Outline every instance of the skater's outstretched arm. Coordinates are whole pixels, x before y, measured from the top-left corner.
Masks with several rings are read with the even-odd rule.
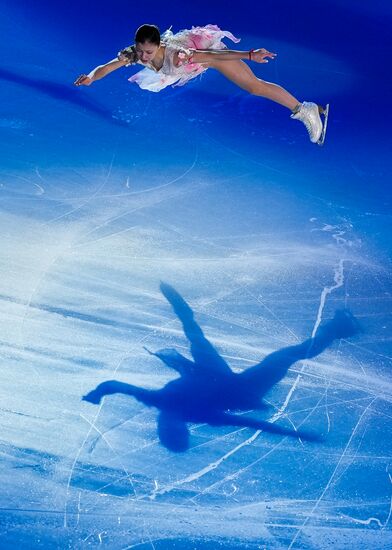
[[[160,286],[162,293],[172,306],[174,311],[182,323],[184,332],[191,345],[191,353],[199,369],[201,368],[206,373],[215,374],[213,373],[228,374],[232,372],[230,368],[211,343],[206,338],[201,328],[194,319],[192,309],[175,289],[169,285],[162,282]]]
[[[148,348],[144,346],[144,348],[149,354],[157,357],[169,367],[172,368],[181,374],[181,376],[184,376],[195,373],[195,363],[185,357],[174,349],[170,348],[161,349],[156,352],[151,352]]]
[[[110,73],[128,64],[131,62],[124,57],[120,58],[116,58],[110,61],[105,64],[97,66],[96,68],[91,71],[88,75],[84,74],[81,75],[75,80],[74,85],[79,86],[83,85],[88,86],[92,84],[95,81],[103,78]]]
[[[250,61],[254,61],[258,63],[268,63],[268,59],[274,59],[277,54],[269,51],[264,48],[260,48],[258,49],[254,49],[247,51],[243,51],[226,49],[220,50],[188,50],[185,54],[185,51],[178,51],[174,58],[175,65],[180,65],[184,63],[195,63],[204,64],[245,59]]]

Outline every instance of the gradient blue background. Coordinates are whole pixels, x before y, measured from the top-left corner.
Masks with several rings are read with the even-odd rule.
[[[392,91],[388,73],[392,8],[387,1],[317,0],[251,2],[228,6],[226,2],[169,3],[81,2],[1,2],[0,125],[1,147],[0,198],[1,218],[0,403],[1,437],[0,548],[274,549],[343,549],[392,548],[390,520],[392,491],[391,442],[391,220],[389,99]],[[365,333],[335,345],[314,360],[297,363],[268,396],[270,419],[285,426],[300,426],[326,435],[323,444],[312,444],[244,429],[191,426],[191,448],[184,454],[169,453],[156,439],[156,412],[125,396],[107,397],[100,408],[81,401],[81,396],[109,377],[157,389],[175,375],[142,348],[174,347],[188,352],[180,324],[159,292],[160,279],[172,284],[191,304],[206,334],[236,371],[247,368],[275,349],[303,340],[338,307],[349,307],[361,322]],[[259,77],[280,83],[301,99],[332,104],[326,146],[311,145],[301,124],[291,121],[285,108],[244,93],[212,70],[183,88],[170,88],[158,94],[142,91],[126,81],[135,69],[124,68],[88,88],[74,88],[75,77],[114,57],[119,49],[131,43],[135,28],[146,21],[175,30],[212,22],[242,38],[239,48],[265,47],[279,54],[269,65],[251,65]]]

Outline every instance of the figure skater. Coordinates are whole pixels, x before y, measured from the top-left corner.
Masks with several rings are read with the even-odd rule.
[[[161,36],[159,29],[154,25],[145,24],[137,29],[135,36],[135,44],[120,51],[117,58],[95,68],[87,75],[83,74],[77,78],[74,84],[88,86],[120,67],[138,64],[146,67],[128,80],[137,83],[142,89],[157,92],[170,85],[181,86],[210,68],[216,69],[227,78],[249,93],[269,99],[286,107],[292,112],[291,117],[304,123],[311,141],[320,145],[324,144],[329,105],[324,108],[312,102],[300,102],[281,86],[258,79],[243,59],[263,64],[275,58],[276,54],[263,48],[240,51],[228,49],[221,39],[228,38],[236,43],[240,41],[228,31],[223,31],[215,25],[208,25],[204,27],[193,27],[189,30],[183,30],[175,34],[169,29]],[[324,122],[320,117],[321,113],[324,117]]]
[[[190,349],[193,360],[188,359],[173,349],[164,349],[154,353],[150,352],[179,373],[180,377],[170,382],[158,390],[151,390],[114,380],[105,381],[83,397],[84,400],[97,405],[104,396],[119,393],[131,396],[148,406],[154,406],[160,410],[158,421],[158,432],[161,443],[170,450],[177,452],[186,450],[189,446],[189,434],[187,423],[205,423],[215,426],[229,425],[255,428],[272,433],[300,438],[312,441],[320,440],[319,436],[305,431],[294,430],[265,421],[241,415],[233,414],[234,412],[268,408],[261,398],[285,376],[291,365],[297,361],[316,357],[335,340],[352,336],[359,331],[359,324],[348,310],[338,310],[333,319],[327,322],[317,331],[316,335],[300,344],[283,348],[270,354],[259,363],[240,373],[234,373],[226,362],[203,334],[202,330],[194,319],[193,311],[175,289],[168,284],[162,283],[161,290],[181,322],[186,336],[190,342]]]

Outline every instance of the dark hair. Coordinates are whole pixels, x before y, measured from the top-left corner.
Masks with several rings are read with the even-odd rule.
[[[135,34],[135,43],[142,43],[149,42],[153,44],[160,45],[160,30],[156,25],[144,24],[138,28]]]

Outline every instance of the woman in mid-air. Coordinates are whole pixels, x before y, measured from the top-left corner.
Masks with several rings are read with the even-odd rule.
[[[88,86],[120,67],[139,64],[145,67],[128,80],[135,82],[143,89],[157,92],[170,85],[181,86],[210,68],[214,68],[243,89],[254,95],[264,97],[282,105],[291,111],[291,117],[304,123],[311,141],[320,145],[324,142],[328,112],[328,105],[324,108],[312,102],[300,102],[281,86],[258,79],[243,59],[260,63],[267,63],[269,59],[274,59],[277,55],[263,48],[246,51],[231,50],[222,42],[222,38],[228,38],[234,42],[240,41],[229,32],[223,31],[216,26],[194,27],[190,30],[183,30],[175,34],[168,30],[161,36],[158,26],[145,24],[136,31],[135,44],[120,51],[117,58],[95,68],[88,75],[82,74],[75,82],[76,86],[84,85]],[[321,113],[324,117],[324,123],[320,118]]]

